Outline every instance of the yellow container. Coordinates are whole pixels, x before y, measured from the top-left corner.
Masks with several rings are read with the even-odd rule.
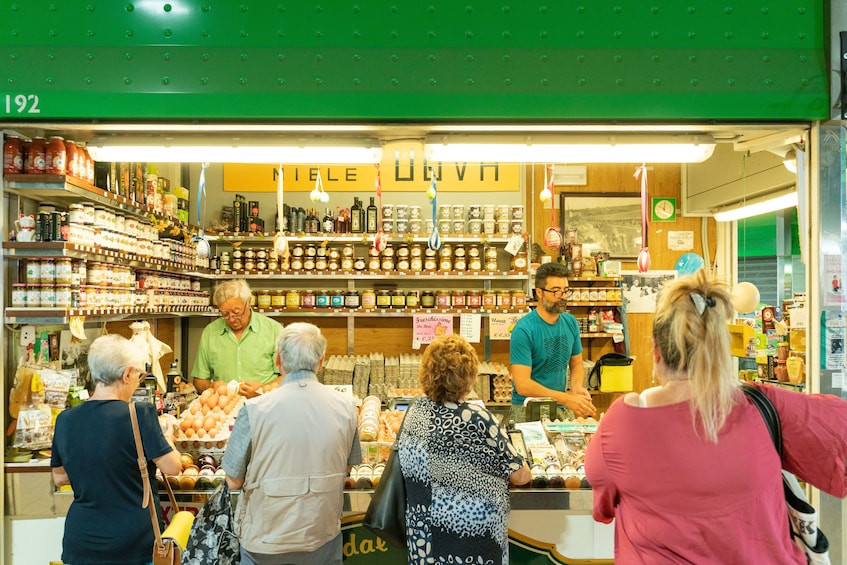
[[[633,369],[631,365],[619,366],[604,364],[600,370],[600,383],[599,390],[602,392],[623,392],[632,391],[633,387]]]

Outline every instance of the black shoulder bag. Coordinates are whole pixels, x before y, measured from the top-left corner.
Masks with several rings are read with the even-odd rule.
[[[802,496],[798,495],[792,487],[787,474],[796,484],[796,479],[786,471],[782,471],[784,493],[789,518],[790,534],[795,543],[803,550],[807,558],[808,563],[815,565],[829,565],[830,561],[828,553],[828,541],[825,535],[817,526],[817,510]],[[775,407],[766,395],[755,386],[744,383],[740,386],[748,399],[754,404],[761,414],[766,424],[779,457],[782,461],[782,440],[780,419]]]
[[[400,547],[406,547],[406,527],[405,518],[406,496],[405,486],[399,460],[398,449],[399,440],[408,412],[412,405],[410,404],[398,431],[380,480],[373,494],[363,521],[363,526],[377,535],[393,546]]]

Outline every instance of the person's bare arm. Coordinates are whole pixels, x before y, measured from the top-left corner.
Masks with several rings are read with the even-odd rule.
[[[244,482],[244,478],[237,478],[226,476],[226,482],[230,490],[235,490],[239,489],[243,486]]]
[[[565,406],[579,416],[588,416],[594,414],[596,410],[590,400],[590,396],[585,390],[585,394],[573,392],[558,391],[544,386],[531,378],[531,367],[524,365],[512,364],[510,370],[516,391],[520,394],[527,397],[547,397],[552,398],[559,404]],[[573,358],[577,357],[581,359],[581,354],[571,358],[571,366],[573,366]],[[584,370],[580,382],[584,381]]]
[[[71,484],[68,476],[63,466],[59,467],[55,467],[51,469],[51,472],[54,484],[58,487],[60,487]]]
[[[512,486],[519,486],[527,484],[531,478],[531,473],[528,465],[525,461],[523,465],[519,470],[512,472],[509,478],[509,481]]]
[[[200,393],[207,389],[211,386],[211,380],[196,377],[192,377],[192,382],[194,386],[198,393]]]

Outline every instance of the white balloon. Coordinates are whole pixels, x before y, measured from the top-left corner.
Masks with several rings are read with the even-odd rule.
[[[736,311],[741,314],[747,314],[755,310],[759,304],[760,300],[760,294],[759,290],[753,283],[747,282],[739,282],[733,289],[731,293],[731,302]]]

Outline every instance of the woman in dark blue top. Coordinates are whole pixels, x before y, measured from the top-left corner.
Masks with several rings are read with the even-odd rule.
[[[89,400],[74,408],[61,413],[57,418],[52,449],[52,474],[56,486],[72,485],[74,497],[65,521],[62,560],[67,565],[142,565],[151,561],[154,536],[148,509],[142,507],[143,489],[131,424],[128,402],[144,375],[146,356],[135,344],[120,336],[112,334],[97,338],[90,347],[88,361],[95,388]],[[179,452],[172,446],[172,438],[166,438],[159,424],[154,405],[140,402],[136,407],[141,436],[152,486],[156,486],[155,471],[156,465],[166,474],[177,474],[180,470]]]

